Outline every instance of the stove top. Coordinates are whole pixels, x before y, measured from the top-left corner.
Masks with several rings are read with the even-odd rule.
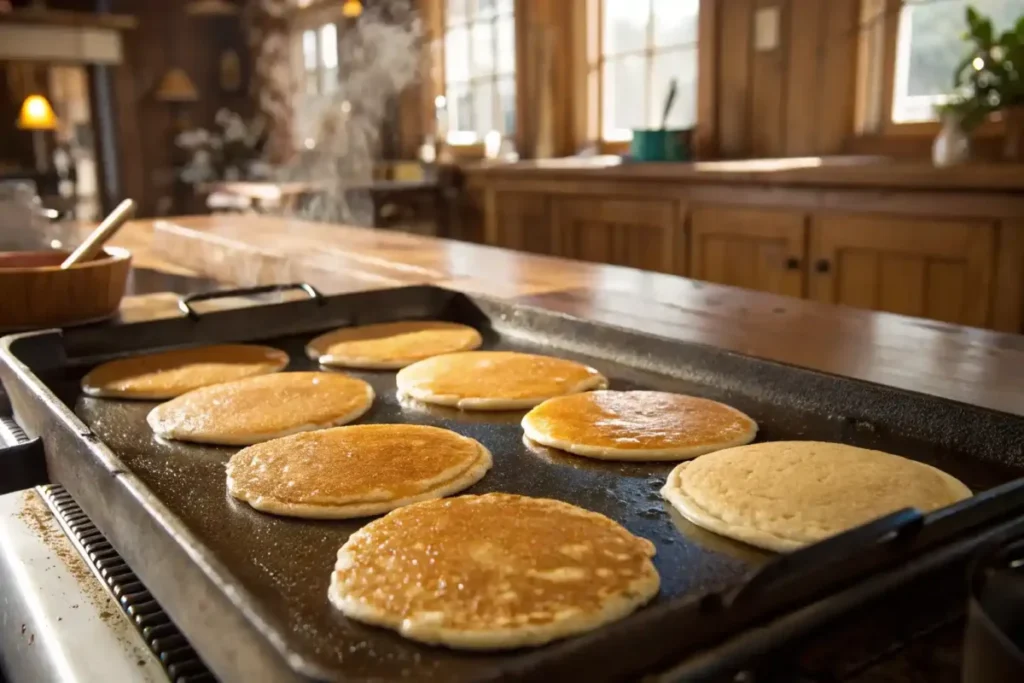
[[[216,680],[131,571],[62,487],[51,485],[0,496],[0,646],[0,666],[4,678],[11,683],[26,681],[173,681],[180,683],[203,683]]]

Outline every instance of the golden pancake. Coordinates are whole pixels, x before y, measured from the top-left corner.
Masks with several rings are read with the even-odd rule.
[[[971,496],[970,490],[955,478],[931,466],[891,454],[839,444],[809,441],[762,443],[722,450],[679,465],[670,474],[661,494],[688,520],[706,529],[769,550],[790,551],[824,539],[908,506],[926,513]]]
[[[550,397],[575,393],[606,386],[608,381],[596,370],[576,362],[547,356],[510,352],[476,351],[436,356],[413,364],[399,371],[396,378],[399,394],[427,403],[451,406],[466,410],[510,410],[534,407]]]
[[[634,536],[609,518],[560,501],[497,493],[424,502],[400,508],[354,532],[340,550],[328,593],[331,602],[350,618],[394,629],[410,639],[464,649],[503,649],[539,644],[592,630],[627,615],[656,595],[660,580],[651,560],[656,550],[651,542]]]
[[[322,372],[291,372],[250,378],[197,389],[156,407],[147,416],[148,423],[157,435],[177,440],[226,445],[248,445],[301,432],[346,424],[363,415],[373,403],[374,392],[367,382],[338,373]]]
[[[593,391],[549,399],[530,411],[521,421],[525,435],[534,442],[581,456],[613,460],[675,460],[691,458],[717,450],[749,443],[757,433],[757,424],[742,412],[721,403],[696,397],[653,391]]]
[[[343,328],[318,336],[307,344],[306,353],[310,358],[328,366],[373,369],[398,369],[420,360],[442,354],[478,348],[483,341],[478,331],[463,324],[439,321],[407,321]]]
[[[91,396],[146,400],[159,400],[172,398],[201,387],[280,371],[288,365],[289,357],[285,352],[266,346],[234,344],[226,344],[174,350],[112,361],[93,368],[81,381],[82,391]]]
[[[245,501],[258,510],[284,515],[314,518],[344,518],[380,514],[411,503],[444,496],[463,490],[482,478],[493,462],[489,451],[477,441],[448,430],[422,425],[377,424],[342,427],[284,437],[242,449],[232,457],[227,466],[228,490],[232,496]]]

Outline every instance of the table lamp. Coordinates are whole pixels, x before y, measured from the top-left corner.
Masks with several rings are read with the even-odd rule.
[[[44,95],[32,94],[25,99],[22,105],[17,123],[18,128],[33,131],[33,147],[37,171],[41,174],[46,173],[48,167],[44,135],[45,131],[55,130],[58,122],[51,105]]]
[[[154,94],[156,100],[171,105],[175,120],[175,125],[182,130],[187,126],[187,122],[181,107],[185,104],[196,102],[199,98],[197,89],[186,72],[180,68],[171,68],[164,74]]]

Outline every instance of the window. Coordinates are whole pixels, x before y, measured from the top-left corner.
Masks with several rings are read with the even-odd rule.
[[[590,0],[597,11],[596,21],[600,36],[588,59],[589,87],[598,94],[593,98],[598,119],[591,124],[596,135],[607,141],[625,141],[631,139],[631,129],[661,127],[664,105],[672,79],[676,79],[678,88],[674,105],[666,122],[668,127],[681,128],[693,126],[696,120],[698,0]]]
[[[446,0],[444,54],[448,141],[452,144],[470,144],[482,141],[489,132],[496,131],[507,137],[514,135],[516,122],[514,0]]]
[[[338,90],[339,81],[337,35],[336,24],[330,23],[320,27],[319,36],[321,90],[321,94],[329,94]]]
[[[945,101],[954,84],[954,71],[967,52],[962,37],[966,29],[965,12],[969,3],[981,13],[991,17],[997,33],[1010,28],[1024,11],[1024,0],[944,0],[940,2],[924,2],[918,0],[904,2],[901,8],[898,26],[891,119],[897,124],[932,120],[936,119],[935,106]]]
[[[304,78],[304,89],[306,94],[315,94],[319,92],[317,33],[315,30],[307,30],[302,33],[302,58]]]
[[[337,28],[335,24],[329,23],[314,29],[304,30],[301,35],[301,56],[303,76],[302,82],[305,95],[328,95],[338,90],[339,78],[337,36]]]

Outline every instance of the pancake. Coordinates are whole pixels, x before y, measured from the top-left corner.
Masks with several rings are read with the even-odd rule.
[[[482,344],[482,338],[478,331],[465,325],[441,321],[407,321],[343,328],[316,337],[306,345],[306,353],[310,358],[328,366],[369,369],[398,369],[420,360],[441,354],[476,349]]]
[[[345,424],[362,416],[372,405],[374,394],[370,384],[340,373],[322,372],[291,372],[244,379],[197,389],[158,406],[149,413],[147,421],[157,436],[178,440],[225,445],[248,445],[301,432]]]
[[[757,433],[757,424],[742,412],[721,403],[696,397],[653,391],[593,391],[549,399],[530,411],[521,421],[525,435],[534,442],[581,456],[609,460],[641,460],[646,461],[687,459],[725,448],[748,444]]]
[[[342,427],[284,437],[242,449],[231,458],[227,466],[228,491],[234,497],[247,502],[255,509],[281,515],[326,519],[348,518],[379,514],[416,502],[440,497],[461,491],[480,480],[493,463],[490,452],[479,442],[445,429],[421,425],[375,424]]]
[[[457,407],[464,410],[513,410],[533,407],[550,398],[607,386],[607,380],[596,370],[576,362],[547,356],[510,352],[475,351],[436,356],[413,364],[399,371],[396,378],[399,394],[427,403]]]
[[[931,466],[891,454],[839,444],[809,441],[761,443],[719,451],[677,466],[669,475],[661,494],[688,520],[710,531],[769,550],[791,551],[824,539],[903,508],[912,507],[926,513],[971,496],[970,490],[955,478]]]
[[[341,547],[328,592],[330,601],[349,618],[394,629],[410,639],[462,649],[489,650],[530,646],[589,631],[628,615],[656,595],[660,580],[651,560],[656,551],[652,542],[634,536],[609,518],[559,501],[496,493],[423,502],[401,508],[361,528]]]
[[[82,390],[88,395],[102,397],[145,400],[160,400],[172,398],[201,387],[280,371],[288,365],[289,357],[285,352],[266,346],[234,344],[226,344],[174,350],[111,361],[94,368],[81,381]]]

